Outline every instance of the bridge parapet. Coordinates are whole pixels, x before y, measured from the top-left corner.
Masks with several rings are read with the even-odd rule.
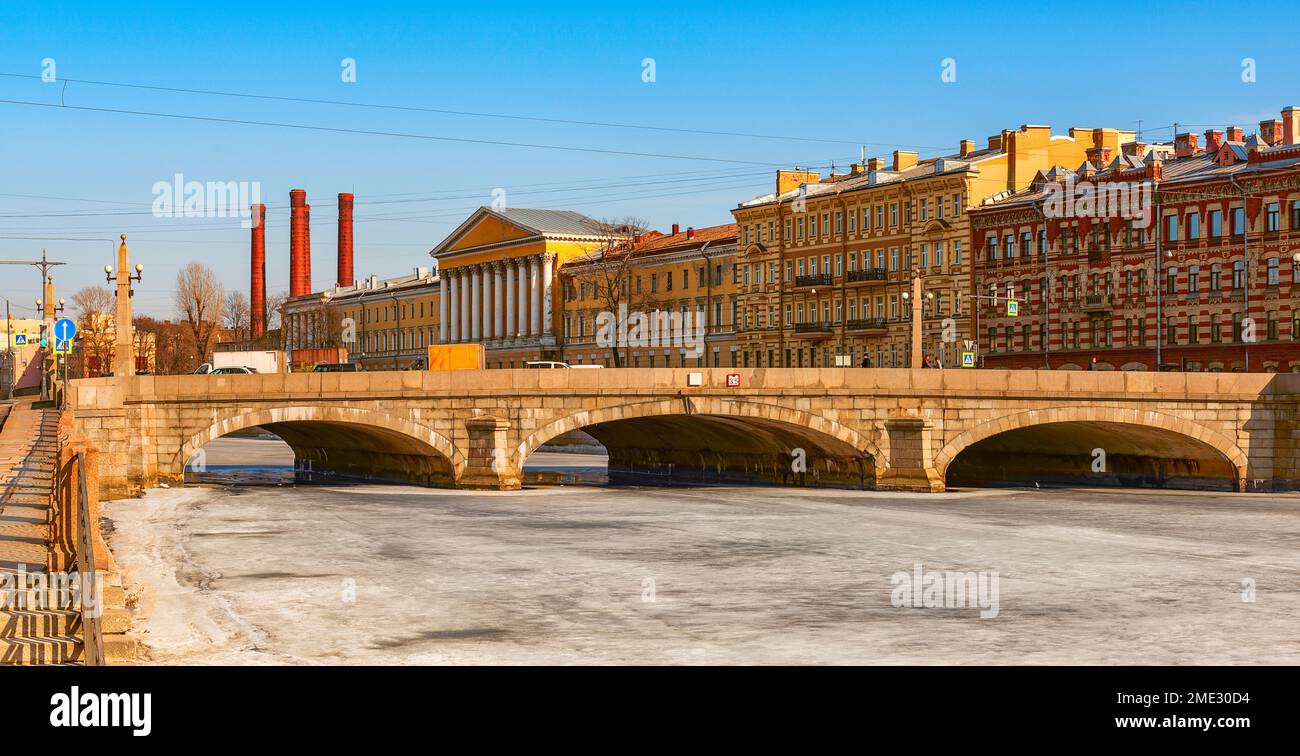
[[[555,435],[581,427],[604,435],[614,460],[651,475],[694,469],[703,480],[762,479],[942,490],[949,465],[969,447],[994,436],[1043,425],[1085,424],[1103,435],[1141,426],[1208,448],[1229,466],[1237,483],[1296,480],[1297,409],[1300,375],[1187,373],[823,368],[631,368],[627,369],[324,373],[215,376],[143,376],[73,381],[68,403],[82,429],[104,451],[106,495],[123,495],[160,481],[180,481],[188,458],[211,439],[248,425],[273,426],[313,467],[358,473],[376,459],[375,475],[441,485],[516,487],[527,455]],[[814,451],[813,466],[805,478],[792,477],[782,459],[799,449]]]

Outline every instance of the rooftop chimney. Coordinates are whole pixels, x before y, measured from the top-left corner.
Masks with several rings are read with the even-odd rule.
[[[1259,134],[1261,139],[1271,146],[1281,143],[1283,135],[1282,122],[1277,119],[1270,119],[1259,122]]]
[[[1205,140],[1205,150],[1210,153],[1216,153],[1223,144],[1224,131],[1219,130],[1209,129],[1204,132]]]
[[[259,203],[251,206],[251,249],[250,306],[250,339],[258,339],[264,336],[266,327],[265,244],[265,218],[266,208],[265,204]]]
[[[1231,142],[1244,142],[1244,132],[1242,127],[1233,126],[1226,128],[1226,141]]]
[[[959,154],[964,157],[975,151],[975,140],[961,140],[959,146]]]
[[[339,193],[338,198],[337,286],[349,286],[353,281],[353,211],[354,195],[350,193]]]
[[[674,223],[672,226],[672,235],[675,236],[679,233],[680,228],[678,223]]]
[[[884,169],[884,162],[883,158],[877,157],[869,158],[866,165],[868,171],[879,171]]]
[[[307,226],[306,191],[301,189],[293,189],[290,193],[290,296],[295,297],[310,293],[310,265],[306,234]]]
[[[893,171],[901,171],[916,165],[918,158],[918,153],[914,151],[909,151],[895,150],[893,153]]]
[[[992,150],[998,150],[1002,149],[1003,143],[1003,138],[1001,134],[989,136],[987,140],[987,149]]]
[[[1190,133],[1176,134],[1175,141],[1175,156],[1179,158],[1184,158],[1189,157],[1197,153],[1199,140],[1198,135]]]
[[[1300,142],[1300,109],[1295,106],[1288,106],[1281,111],[1282,129],[1282,143],[1288,145],[1293,145]]]
[[[688,227],[686,231],[686,237],[688,240],[693,239],[694,235],[694,231],[693,227]]]
[[[1134,156],[1140,158],[1145,158],[1148,146],[1144,143],[1134,141],[1123,144],[1121,148],[1123,154],[1129,156]]]
[[[863,174],[865,166],[861,163],[851,163],[851,175],[856,176]]]
[[[1109,162],[1111,151],[1108,147],[1100,146],[1096,146],[1087,148],[1086,153],[1087,161],[1095,168],[1099,170],[1104,170]]]

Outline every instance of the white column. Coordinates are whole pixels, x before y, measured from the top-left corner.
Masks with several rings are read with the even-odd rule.
[[[513,260],[503,261],[506,287],[505,292],[506,303],[505,338],[514,339],[517,333],[516,320],[515,268]]]
[[[543,333],[547,336],[553,336],[553,313],[552,294],[553,272],[555,257],[551,255],[542,255],[542,281]]]
[[[535,337],[540,336],[542,320],[541,303],[541,290],[540,263],[539,256],[532,256],[530,260],[530,301],[531,305],[530,324],[530,334]]]
[[[518,287],[518,317],[517,332],[520,337],[526,337],[530,331],[528,324],[528,265],[527,258],[517,259]]]
[[[470,307],[471,303],[469,271],[463,268],[458,271],[460,280],[459,289],[460,317],[460,341],[465,342],[470,341]]]
[[[448,319],[449,313],[448,290],[448,282],[446,276],[439,270],[440,316],[440,324],[439,329],[440,343],[446,343],[448,339]]]
[[[492,289],[493,280],[491,263],[487,263],[482,266],[483,285],[482,300],[483,309],[482,318],[482,335],[485,342],[493,339],[494,330],[492,313],[494,293]]]
[[[492,267],[493,271],[493,298],[494,302],[493,337],[497,339],[504,338],[504,315],[503,308],[504,304],[503,289],[503,263],[495,262]]]
[[[450,339],[453,343],[459,341],[461,337],[460,320],[461,311],[459,302],[460,298],[459,276],[459,270],[453,270],[448,272],[450,279],[450,296],[451,298],[449,320],[450,320]]]
[[[470,340],[478,343],[481,339],[482,303],[481,288],[482,284],[479,265],[472,266],[470,290],[471,294],[470,315]]]

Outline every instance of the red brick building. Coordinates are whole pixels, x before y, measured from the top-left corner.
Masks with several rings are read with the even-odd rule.
[[[1118,155],[1095,147],[1077,171],[1057,170],[1039,174],[1026,190],[994,197],[971,212],[975,311],[979,361],[985,367],[1124,370],[1300,372],[1300,173],[1300,108],[1285,108],[1280,119],[1261,122],[1259,133],[1245,137],[1241,128],[1206,131],[1204,145],[1197,134],[1177,134],[1172,145],[1123,144]],[[1007,296],[1018,300],[1019,315],[1008,316]]]

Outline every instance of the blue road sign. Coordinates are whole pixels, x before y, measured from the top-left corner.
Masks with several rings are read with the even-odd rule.
[[[1007,300],[1007,316],[1011,316],[1013,317],[1018,316],[1018,312],[1019,302],[1016,300]]]
[[[967,368],[971,368],[975,367],[975,356],[974,352],[962,352],[962,367]]]
[[[68,318],[64,318],[57,321],[54,326],[54,334],[57,341],[72,341],[75,336],[77,329],[75,322]]]
[[[57,354],[69,354],[72,350],[72,342],[69,340],[64,340],[56,339],[54,351]]]
[[[27,345],[27,334],[14,334],[13,341],[15,346],[23,346]]]

